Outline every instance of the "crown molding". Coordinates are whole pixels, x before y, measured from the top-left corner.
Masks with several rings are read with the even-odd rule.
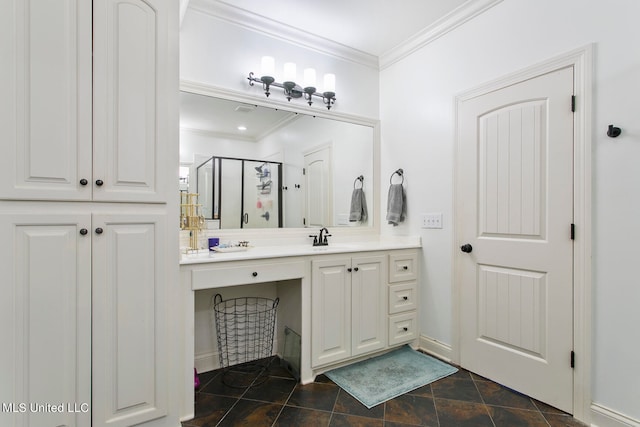
[[[189,0],[189,8],[246,29],[263,34],[276,39],[330,56],[378,70],[379,66],[378,57],[373,55],[290,26],[265,17],[254,12],[233,6],[217,0]]]
[[[469,0],[431,25],[425,28],[397,46],[382,54],[379,59],[379,69],[383,70],[444,35],[496,5],[502,2],[502,0]]]

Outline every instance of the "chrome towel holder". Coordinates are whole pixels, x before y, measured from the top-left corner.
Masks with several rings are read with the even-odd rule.
[[[391,174],[390,179],[390,184],[394,184],[393,183],[392,181],[395,174],[399,175],[402,179],[401,183],[399,184],[403,184],[404,182],[404,172],[402,168],[399,168]]]

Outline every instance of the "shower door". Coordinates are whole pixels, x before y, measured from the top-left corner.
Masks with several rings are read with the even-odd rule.
[[[243,165],[243,201],[242,228],[277,228],[281,226],[280,221],[280,199],[279,195],[280,187],[280,165],[276,163],[244,160]]]

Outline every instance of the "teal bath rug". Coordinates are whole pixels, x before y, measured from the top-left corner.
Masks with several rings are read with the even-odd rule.
[[[382,355],[347,366],[326,372],[325,375],[368,408],[372,407],[457,372],[457,369],[434,358],[416,351],[406,345],[398,349]]]

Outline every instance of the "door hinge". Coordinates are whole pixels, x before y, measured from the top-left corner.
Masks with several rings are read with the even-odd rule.
[[[571,351],[570,360],[570,364],[571,368],[575,368],[575,352],[573,351]]]
[[[571,111],[574,112],[575,112],[576,103],[576,99],[575,95],[572,95],[571,100]]]
[[[303,218],[303,225],[306,225],[306,218]]]
[[[302,174],[305,175],[306,175],[306,170],[304,167],[302,170]]]
[[[571,240],[575,240],[575,224],[572,223],[571,226],[570,236]]]

